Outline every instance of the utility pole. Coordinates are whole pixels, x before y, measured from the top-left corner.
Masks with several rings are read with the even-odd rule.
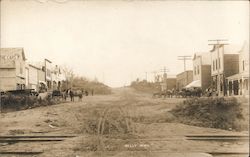
[[[186,72],[186,81],[183,83],[187,84],[188,80],[188,71],[187,73],[186,70],[186,60],[192,60],[191,56],[192,57],[193,56],[188,55],[190,56],[178,56],[178,60],[183,60],[184,66],[184,74]]]
[[[184,64],[184,71],[186,71],[186,60],[192,60],[192,57],[191,59],[192,56],[178,56],[178,60],[183,60]]]
[[[218,76],[217,81],[217,91],[219,96],[220,94],[220,87],[221,85],[220,68],[218,68],[222,66],[218,65],[222,63],[224,62],[224,45],[228,45],[228,43],[220,43],[222,42],[229,41],[226,39],[218,39],[214,40],[207,40],[210,42],[215,42],[217,43],[207,44],[209,45],[213,45],[213,50],[209,51],[212,52],[216,49],[217,49],[217,58],[218,64],[217,64],[217,62],[216,61],[215,66],[217,65],[217,71]],[[220,56],[219,53],[219,48],[222,47],[223,47],[222,53],[222,57],[221,59],[223,60],[219,61]],[[222,72],[223,78],[224,76],[224,70],[223,68]],[[223,85],[225,84],[224,77],[223,79]],[[222,86],[223,92],[225,92],[224,86],[223,88]],[[224,93],[223,94],[224,96]]]
[[[2,112],[2,101],[1,103],[2,97],[2,92],[1,94],[2,90],[1,92],[2,88],[2,84],[0,80],[0,115]],[[1,54],[1,49],[0,52],[0,67],[1,65],[1,57],[2,59]],[[1,4],[1,0],[0,3]],[[0,6],[1,6],[2,5],[0,5]]]
[[[165,83],[166,91],[167,89],[167,72],[169,72],[169,69],[166,69],[165,65],[164,68],[159,71],[162,72],[163,72],[163,81],[161,82]]]
[[[154,81],[156,84],[157,80],[157,77],[156,79],[157,73],[157,71],[152,71],[151,73],[155,74],[154,75]]]

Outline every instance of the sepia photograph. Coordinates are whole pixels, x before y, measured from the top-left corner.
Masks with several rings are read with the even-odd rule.
[[[249,157],[249,38],[250,2],[246,0],[135,0],[0,0],[0,157]]]

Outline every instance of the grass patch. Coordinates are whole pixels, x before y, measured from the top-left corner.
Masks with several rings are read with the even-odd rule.
[[[182,103],[178,105],[172,110],[170,111],[173,115],[177,117],[177,121],[187,124],[205,127],[216,128],[228,130],[233,130],[240,131],[247,130],[248,128],[248,118],[249,114],[247,113],[244,114],[242,104],[238,102],[236,98],[219,98],[215,97],[217,98],[193,98],[186,100]]]

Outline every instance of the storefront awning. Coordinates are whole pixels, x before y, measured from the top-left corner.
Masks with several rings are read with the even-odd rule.
[[[195,88],[201,87],[201,81],[200,80],[196,80],[190,83],[186,86],[184,87],[186,88],[190,88],[197,87]]]
[[[239,73],[228,77],[226,78],[230,81],[242,79],[244,78],[245,79],[249,78],[249,73],[247,72],[242,72],[244,73]]]

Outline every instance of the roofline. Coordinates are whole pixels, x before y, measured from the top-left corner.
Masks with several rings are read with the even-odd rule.
[[[187,70],[183,72],[177,74],[176,76],[178,76],[185,73],[186,72],[193,72],[193,70]]]
[[[39,70],[41,70],[41,68],[34,66],[36,65],[28,64],[30,66]]]
[[[50,63],[51,63],[53,62],[45,58],[44,60]]]
[[[25,57],[24,48],[22,47],[1,47],[0,49],[21,49],[23,58],[23,60],[25,60],[26,62],[27,58]]]

